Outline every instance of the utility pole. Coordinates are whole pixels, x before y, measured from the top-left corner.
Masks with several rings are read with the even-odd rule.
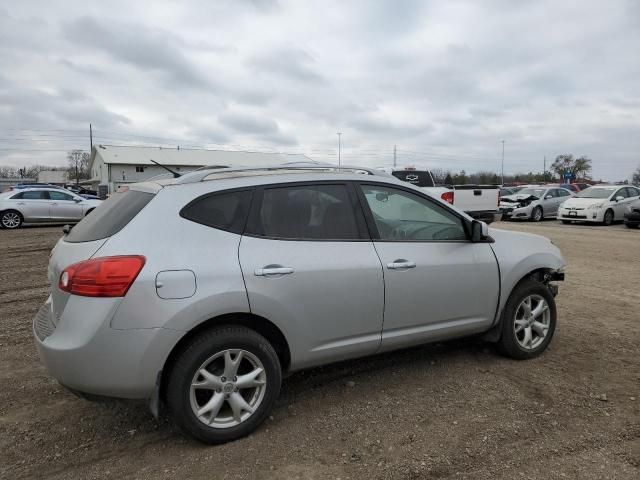
[[[506,141],[502,140],[502,154],[501,173],[501,182],[503,186],[504,184],[504,154],[505,142]]]
[[[337,132],[338,140],[338,154],[339,166],[341,166],[341,138],[342,132]]]
[[[393,158],[393,165],[395,169],[397,163],[396,162],[397,158],[396,151],[396,145],[394,145]]]
[[[90,135],[90,154],[91,154],[93,146],[92,135],[92,125],[90,122],[90,127],[89,131]]]

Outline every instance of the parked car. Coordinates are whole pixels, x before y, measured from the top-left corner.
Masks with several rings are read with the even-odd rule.
[[[628,204],[624,213],[624,224],[629,228],[638,228],[640,225],[640,200],[636,200]]]
[[[511,358],[526,359],[542,354],[551,340],[556,324],[555,296],[565,263],[558,249],[545,237],[493,229],[415,187],[376,170],[286,167],[279,175],[274,169],[200,170],[175,179],[130,185],[128,190],[113,195],[60,239],[52,251],[48,272],[52,293],[33,320],[34,338],[44,365],[61,384],[81,395],[146,399],[157,416],[159,403],[185,432],[206,443],[225,442],[249,434],[267,417],[279,393],[283,373],[414,345],[483,333]]]
[[[101,200],[88,200],[62,189],[52,187],[40,188],[22,188],[0,194],[0,227],[8,229],[18,228],[24,223],[63,222],[73,223],[79,221],[100,204]]]
[[[21,183],[13,186],[12,189],[19,189],[36,188],[40,188],[59,189],[66,190],[66,188],[61,186],[51,184],[43,183]]]
[[[500,208],[503,218],[540,221],[544,218],[555,217],[558,211],[559,205],[567,199],[571,197],[573,193],[563,188],[544,186],[527,186],[515,194],[507,196],[501,197]]]
[[[605,225],[610,225],[615,221],[619,221],[623,220],[626,207],[640,197],[640,189],[631,186],[611,185],[594,185],[578,194],[573,198],[567,200],[560,208],[558,217],[563,223],[567,224],[576,221],[601,223]]]
[[[584,183],[576,183],[573,185],[577,185],[579,187],[580,191],[584,190],[592,186],[590,185],[592,184]]]
[[[467,185],[445,186],[436,186],[431,172],[427,170],[418,170],[411,168],[397,169],[385,169],[397,178],[420,188],[427,193],[448,203],[453,205],[476,219],[491,223],[499,216],[498,208],[500,187],[496,185]]]

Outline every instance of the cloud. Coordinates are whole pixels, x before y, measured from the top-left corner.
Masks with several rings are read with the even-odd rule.
[[[640,74],[640,8],[637,1],[613,0],[603,9],[601,1],[475,2],[464,0],[448,2],[409,0],[298,2],[291,0],[251,0],[227,2],[200,0],[167,3],[121,0],[89,3],[72,0],[64,2],[5,2],[0,9],[0,127],[15,139],[9,145],[25,151],[20,163],[65,163],[60,150],[85,145],[86,124],[92,122],[97,139],[111,143],[226,144],[234,148],[302,151],[319,160],[337,159],[336,131],[343,132],[343,154],[367,165],[389,164],[394,144],[402,152],[420,152],[428,166],[470,170],[496,168],[501,152],[501,140],[506,140],[505,171],[540,170],[545,154],[549,160],[559,153],[587,154],[594,159],[594,176],[612,180],[622,179],[637,167],[640,135],[640,91],[636,85]],[[16,161],[15,153],[10,157],[0,150],[0,165]],[[43,129],[48,137],[34,137],[29,129]]]
[[[200,88],[210,88],[214,85],[179,48],[180,42],[176,36],[160,29],[153,29],[130,23],[116,22],[102,22],[92,17],[86,16],[63,23],[63,36],[81,48],[92,48],[105,53],[118,61],[127,63],[135,67],[153,72],[162,72],[173,83],[183,85],[189,85]]]

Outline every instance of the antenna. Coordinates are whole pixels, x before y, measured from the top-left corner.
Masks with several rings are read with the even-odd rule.
[[[150,159],[151,162],[163,168],[171,173],[172,173],[174,178],[178,178],[182,175],[181,174],[173,170],[168,167],[161,164],[157,162],[152,159]]]

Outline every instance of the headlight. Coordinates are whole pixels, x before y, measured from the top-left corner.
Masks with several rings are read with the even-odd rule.
[[[599,203],[597,204],[593,204],[588,206],[587,209],[598,209],[603,207],[604,205],[603,203]]]

